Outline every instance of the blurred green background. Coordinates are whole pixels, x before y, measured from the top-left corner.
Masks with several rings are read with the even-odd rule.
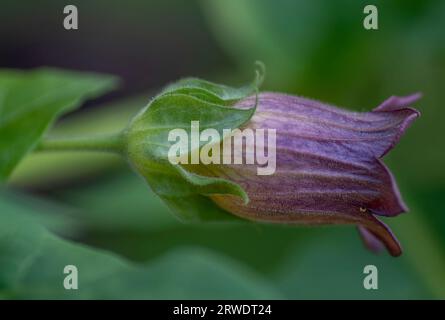
[[[8,251],[0,240],[0,298],[173,298],[410,299],[445,298],[445,182],[443,129],[445,92],[445,1],[346,1],[249,0],[157,1],[69,1],[79,8],[79,31],[67,31],[62,28],[64,2],[53,0],[31,1],[2,1],[0,12],[0,68],[30,68],[44,65],[115,74],[123,79],[123,86],[114,93],[90,102],[58,123],[51,133],[64,135],[113,132],[123,127],[130,116],[145,104],[156,91],[168,82],[184,76],[197,76],[214,81],[237,85],[250,78],[254,60],[262,60],[267,66],[267,78],[262,90],[274,90],[306,96],[358,111],[370,110],[391,95],[405,95],[419,91],[425,95],[416,106],[423,114],[385,160],[395,175],[410,212],[387,221],[403,244],[404,254],[399,258],[372,254],[364,249],[353,227],[308,228],[248,223],[189,225],[177,221],[146,184],[117,157],[90,153],[32,154],[23,161],[13,175],[9,189],[1,191],[0,210],[4,218],[0,230],[15,234],[17,250]],[[63,291],[63,267],[73,263],[79,267],[79,291]],[[367,291],[363,287],[363,267],[369,264],[377,265],[379,272],[379,289]],[[379,11],[379,30],[363,29],[363,7],[374,3]],[[16,268],[4,267],[9,256],[17,260]]]

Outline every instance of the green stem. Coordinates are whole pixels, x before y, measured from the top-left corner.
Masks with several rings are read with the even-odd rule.
[[[67,138],[50,138],[42,140],[35,150],[38,151],[89,151],[106,152],[122,154],[124,149],[123,133],[119,133],[117,134],[91,137]]]

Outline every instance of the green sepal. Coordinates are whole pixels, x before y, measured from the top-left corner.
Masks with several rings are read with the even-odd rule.
[[[221,143],[224,136],[223,129],[233,130],[248,122],[255,112],[258,100],[249,109],[232,107],[237,101],[258,92],[258,86],[262,81],[264,71],[257,71],[257,75],[254,81],[250,84],[237,89],[222,85],[214,84],[204,80],[194,79],[181,80],[165,89],[150,102],[130,123],[126,131],[128,159],[135,168],[146,180],[151,187],[173,210],[182,220],[226,220],[227,212],[218,207],[208,196],[216,194],[221,195],[225,194],[238,196],[247,204],[248,196],[241,186],[226,179],[201,174],[204,170],[193,170],[187,165],[173,164],[168,161],[168,151],[175,142],[168,141],[168,135],[171,130],[180,128],[185,130],[190,138],[192,121],[199,121],[199,133],[208,128],[214,128],[219,134],[219,140],[212,143]],[[188,158],[192,152],[197,150],[189,147],[185,154]],[[200,142],[199,150],[203,145],[208,142]],[[192,166],[206,166],[201,164]]]
[[[264,81],[265,73],[265,65],[261,62],[257,61],[254,65],[258,68],[255,72],[255,76],[252,82],[239,88],[236,88],[220,84],[216,84],[202,79],[192,77],[181,79],[165,87],[161,93],[161,95],[171,93],[184,94],[196,97],[196,98],[217,104],[230,105],[237,101],[255,93]]]
[[[178,128],[186,130],[188,135],[191,136],[191,121],[199,121],[200,125],[200,132],[206,129],[211,128],[216,129],[223,139],[223,129],[236,129],[251,119],[256,110],[256,104],[248,109],[240,109],[208,102],[189,95],[173,93],[159,96],[155,99],[138,115],[133,119],[127,131],[127,136],[130,137],[129,144],[133,144],[133,140],[142,140],[144,144],[149,144],[150,148],[144,154],[159,160],[166,160],[169,148],[174,144],[168,141],[168,133],[172,130]],[[206,143],[201,142],[200,146]],[[192,152],[193,148],[188,151]]]
[[[214,194],[228,194],[240,197],[246,202],[248,202],[248,197],[245,191],[237,184],[225,179],[202,176],[188,171],[179,165],[173,165],[168,163],[149,169],[144,177],[150,186],[156,193],[165,202],[175,215],[184,221],[194,222],[203,221],[240,221],[240,218],[227,213],[225,210],[218,207],[213,202],[208,196]]]
[[[181,220],[185,222],[242,222],[246,221],[236,216],[231,214],[219,207],[209,198],[202,195],[197,194],[195,195],[181,197],[173,196],[161,196],[161,198],[175,215]]]

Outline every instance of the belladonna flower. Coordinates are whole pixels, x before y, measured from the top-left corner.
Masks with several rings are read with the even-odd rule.
[[[409,106],[421,96],[419,94],[403,97],[391,97],[371,112],[362,113],[347,111],[312,100],[276,93],[255,94],[264,76],[264,65],[258,64],[255,81],[238,89],[194,78],[183,79],[168,86],[132,119],[124,133],[126,144],[125,153],[130,163],[179,218],[188,221],[224,220],[236,216],[256,221],[311,225],[332,224],[356,224],[366,244],[373,251],[385,246],[393,256],[401,255],[401,247],[389,228],[376,217],[381,216],[392,217],[408,210],[402,199],[393,176],[381,160],[397,143],[412,121],[419,116],[419,112]],[[253,132],[256,137],[244,139],[244,147],[239,148],[240,132],[243,137]],[[227,144],[232,151],[229,157],[226,148]],[[275,137],[275,143],[270,144],[270,137]],[[269,166],[271,158],[274,165]]]
[[[248,194],[250,201],[246,204],[236,196],[228,195],[212,195],[211,197],[218,206],[240,217],[258,221],[304,224],[309,225],[332,224],[352,224],[357,225],[366,245],[375,251],[384,245],[393,257],[401,254],[401,247],[389,227],[379,220],[377,216],[392,217],[409,210],[402,199],[394,177],[380,159],[395,146],[410,124],[421,114],[409,106],[419,98],[419,94],[403,97],[392,96],[371,112],[350,112],[312,100],[299,97],[275,93],[261,93],[255,115],[241,128],[264,129],[276,129],[276,172],[272,175],[257,175],[257,166],[244,164],[216,165],[209,167],[211,175],[228,179],[241,185]],[[254,105],[256,97],[250,97],[239,102],[236,107],[241,108]]]

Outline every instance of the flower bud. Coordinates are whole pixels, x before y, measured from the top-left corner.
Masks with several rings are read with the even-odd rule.
[[[124,133],[126,144],[125,153],[129,162],[180,219],[188,221],[221,221],[238,217],[258,221],[311,225],[330,224],[352,224],[357,226],[368,248],[377,250],[385,246],[393,256],[401,255],[401,247],[389,228],[375,216],[395,216],[407,210],[392,174],[380,159],[395,146],[407,128],[420,113],[409,106],[419,98],[419,94],[403,97],[391,97],[371,112],[350,112],[309,99],[277,93],[257,93],[264,76],[264,65],[258,62],[255,79],[250,83],[237,89],[195,78],[185,78],[169,85],[132,119]]]

